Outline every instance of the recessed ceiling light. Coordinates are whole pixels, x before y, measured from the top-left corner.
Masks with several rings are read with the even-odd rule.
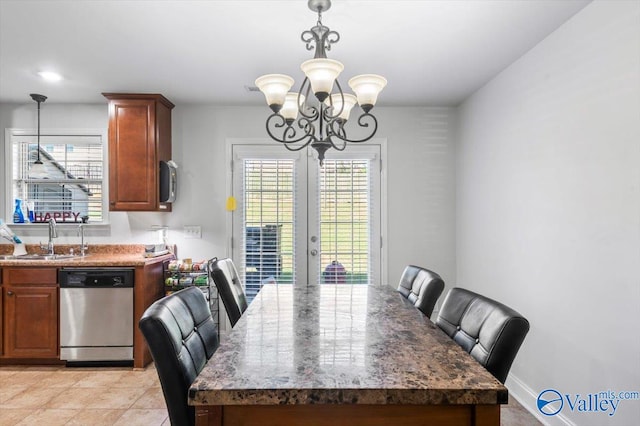
[[[54,72],[46,71],[41,71],[43,72],[38,72],[38,76],[39,74],[44,80],[52,82],[56,82],[62,80],[62,76],[61,75]]]

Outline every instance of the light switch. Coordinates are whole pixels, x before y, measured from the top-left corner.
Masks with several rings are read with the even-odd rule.
[[[185,238],[190,239],[199,239],[202,237],[202,233],[201,226],[191,225],[187,226],[184,226],[183,229],[185,236]]]

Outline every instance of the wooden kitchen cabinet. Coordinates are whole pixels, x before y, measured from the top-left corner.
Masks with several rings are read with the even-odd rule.
[[[3,302],[4,288],[2,284],[2,279],[3,275],[2,268],[0,268],[0,358],[1,358],[4,352],[3,345],[3,339],[4,335],[3,328],[3,308],[4,304]]]
[[[109,101],[109,211],[171,211],[171,204],[159,202],[160,168],[159,162],[171,160],[171,111],[174,105],[160,94],[138,94],[102,93]]]
[[[58,359],[58,289],[56,268],[4,268],[3,273],[2,296],[3,358]]]
[[[135,268],[134,305],[134,368],[143,368],[147,365],[152,362],[152,357],[145,339],[140,330],[138,324],[145,310],[155,302],[164,296],[163,267],[162,262],[148,264],[142,267]]]

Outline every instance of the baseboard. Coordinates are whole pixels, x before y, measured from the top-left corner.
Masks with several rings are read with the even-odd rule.
[[[538,394],[535,392],[521,380],[512,374],[510,374],[507,379],[505,384],[509,391],[510,397],[514,398],[530,413],[545,425],[554,426],[575,426],[577,425],[561,413],[554,416],[547,416],[539,412],[536,405]]]

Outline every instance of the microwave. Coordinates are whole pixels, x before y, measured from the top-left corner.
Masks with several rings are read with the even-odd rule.
[[[178,167],[176,163],[170,160],[171,161],[160,161],[160,203],[170,203],[174,202],[176,198],[177,180],[177,169]]]

